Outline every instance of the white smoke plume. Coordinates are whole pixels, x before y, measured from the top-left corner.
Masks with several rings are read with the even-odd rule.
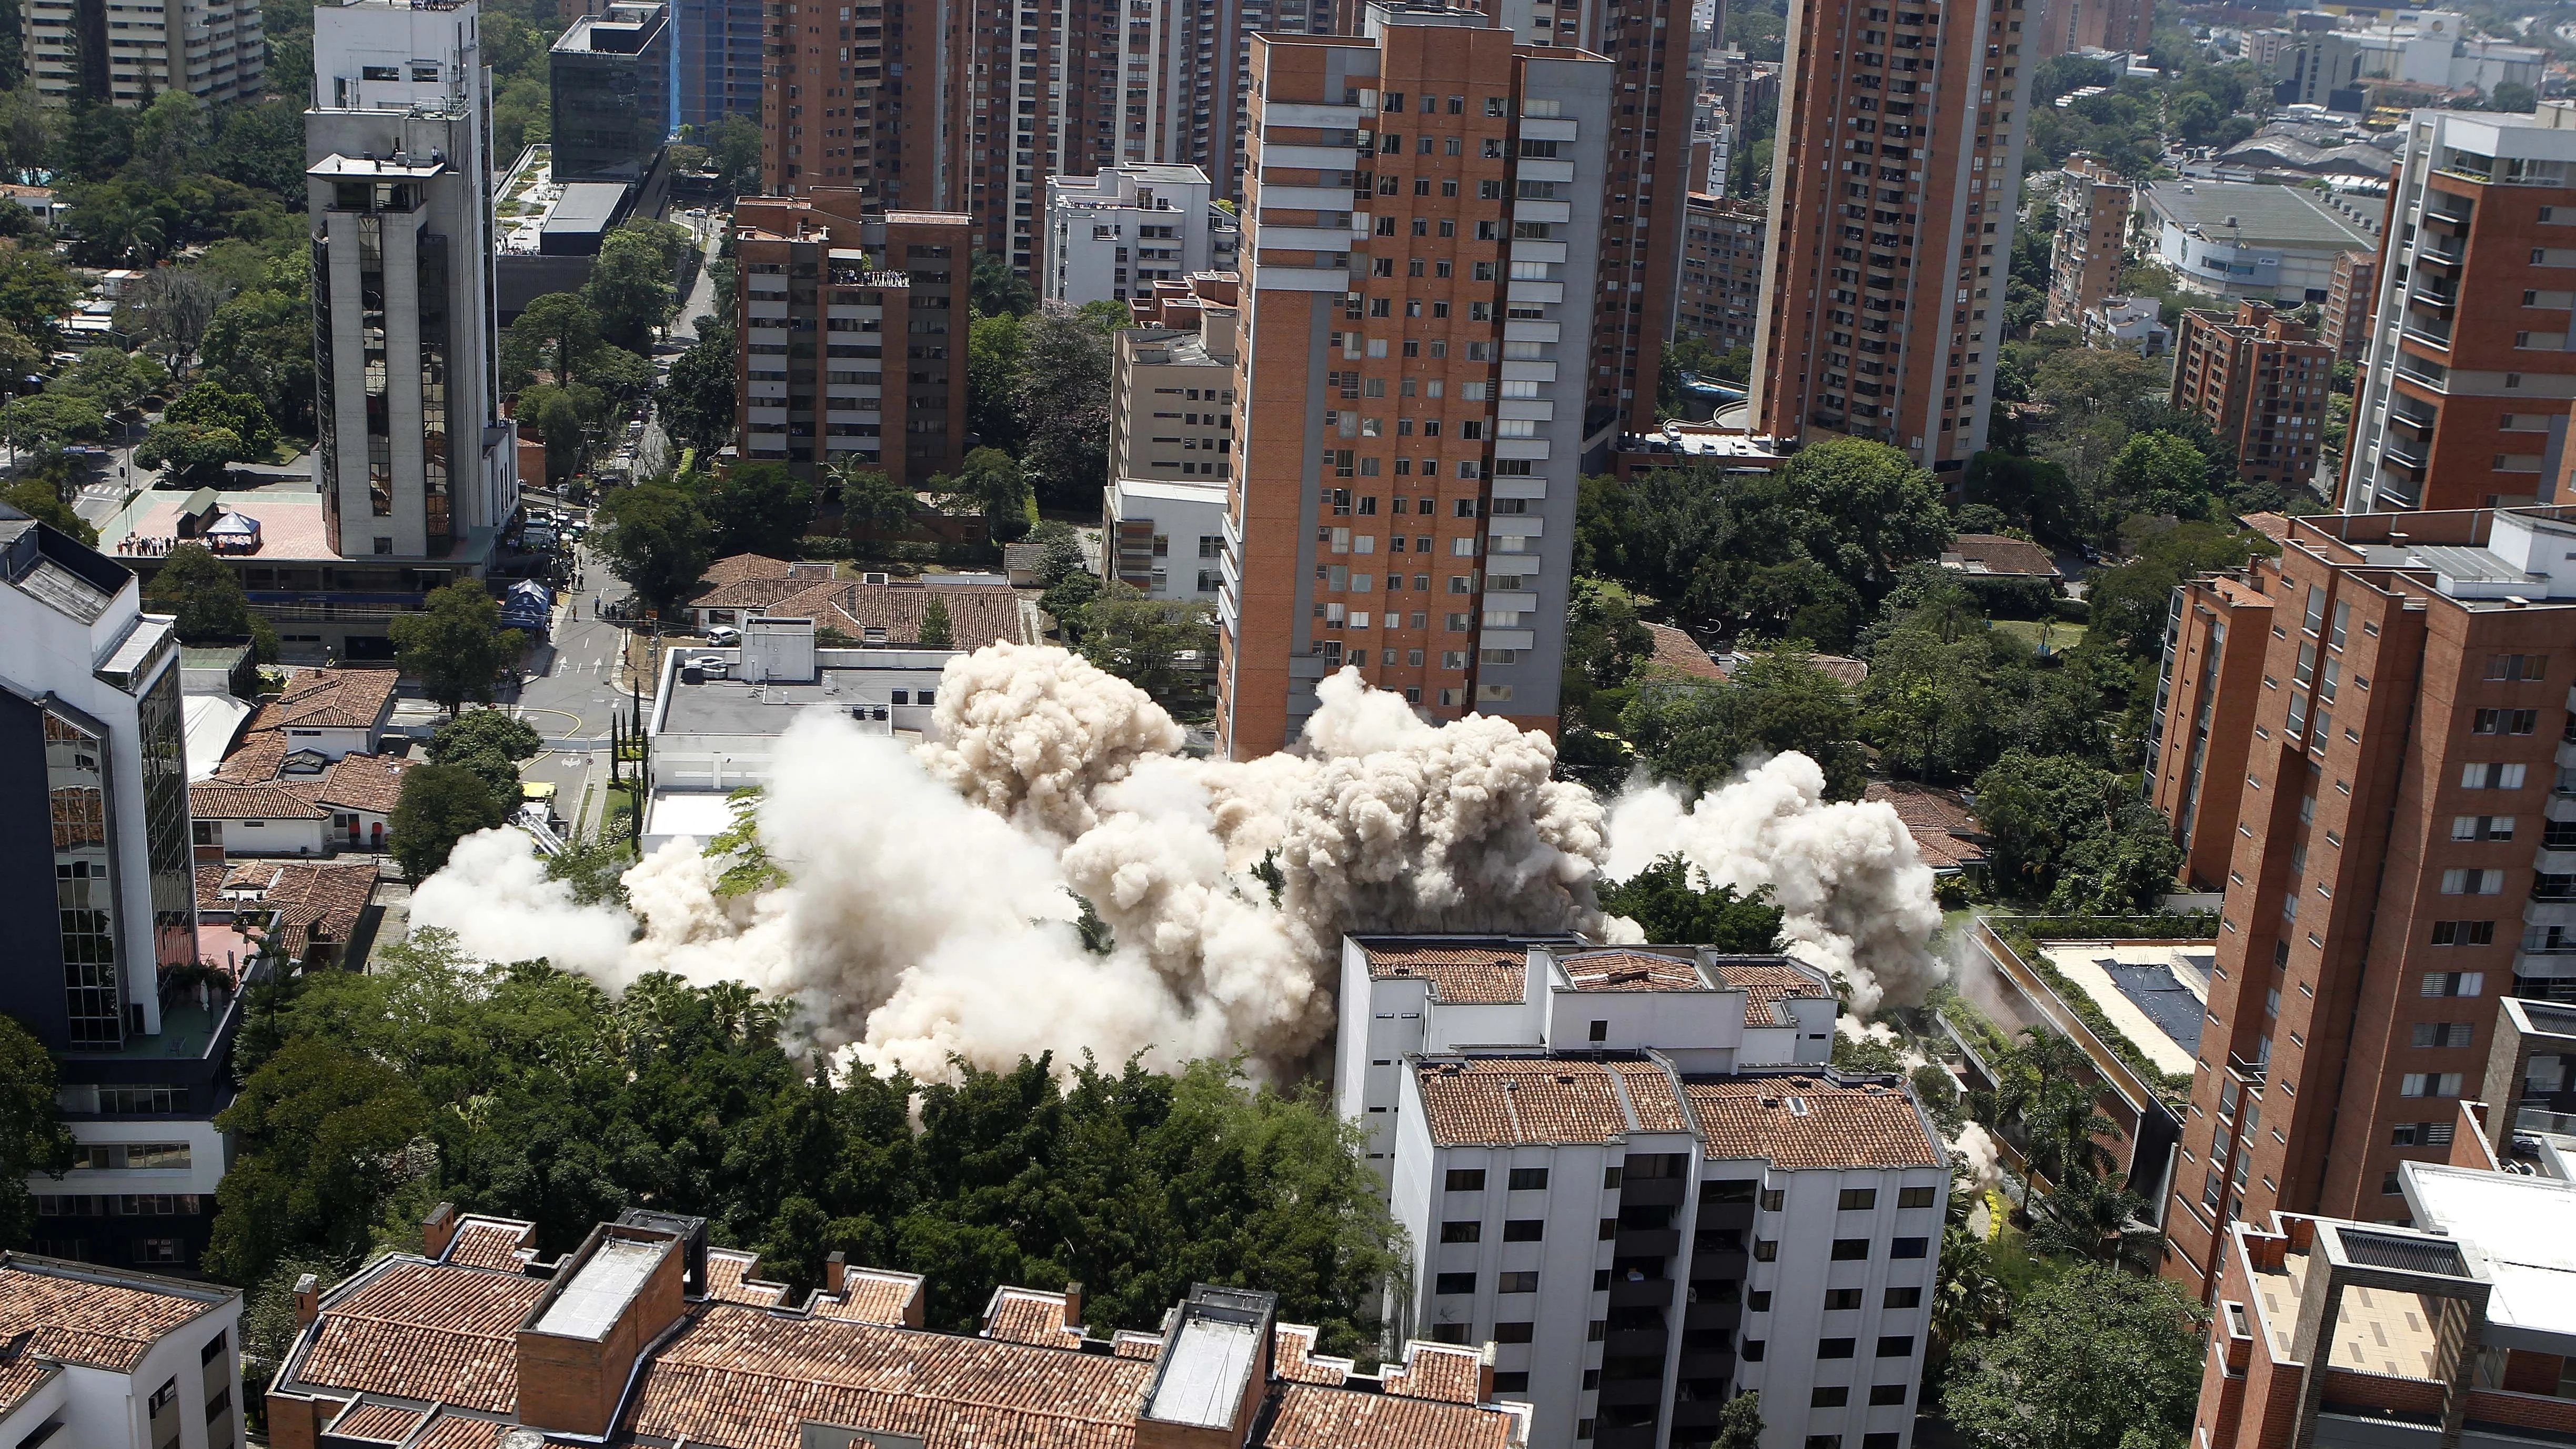
[[[1846,985],[1850,1011],[1866,1020],[1885,1006],[1919,1006],[1945,971],[1924,946],[1941,922],[1932,893],[1933,876],[1893,807],[1881,802],[1826,802],[1821,767],[1793,751],[1755,765],[1739,778],[1688,803],[1671,784],[1631,787],[1612,810],[1607,875],[1622,880],[1667,855],[1679,853],[1710,885],[1729,885],[1744,893],[1768,886],[1783,914],[1782,933],[1789,953],[1831,972]]]
[[[499,961],[541,953],[617,986],[656,969],[702,983],[733,979],[799,1003],[818,1040],[874,1065],[944,1076],[952,1056],[992,1066],[1044,1051],[1164,1065],[1239,1051],[1291,1071],[1331,1035],[1339,940],[1346,931],[1578,931],[1599,939],[1635,938],[1632,923],[1602,916],[1594,891],[1605,861],[1626,850],[1588,790],[1553,779],[1553,743],[1486,715],[1434,726],[1348,671],[1327,679],[1297,750],[1241,764],[1184,757],[1182,730],[1139,690],[1058,649],[994,645],[946,666],[930,739],[912,750],[818,709],[782,734],[757,814],[761,841],[787,882],[733,899],[717,890],[722,866],[689,840],[668,844],[625,874],[634,914],[574,906],[507,831],[470,838],[414,899],[415,921],[458,929],[469,951]],[[1798,828],[1799,813],[1823,811],[1810,788],[1804,807],[1789,799],[1741,854],[1790,849],[1817,857],[1762,876],[1710,848],[1680,846],[1715,879],[1777,884],[1801,948],[1872,984],[1892,971],[1912,915],[1872,930],[1869,915],[1900,907],[1901,870],[1825,869],[1829,832]],[[1673,799],[1656,827],[1678,836],[1717,825]],[[1103,954],[1084,948],[1079,901],[1089,900],[1114,944]]]
[[[1955,1158],[1971,1179],[1977,1191],[1982,1194],[2002,1186],[2004,1176],[1999,1151],[1992,1137],[1983,1126],[1975,1122],[1965,1122],[1949,1144]]]

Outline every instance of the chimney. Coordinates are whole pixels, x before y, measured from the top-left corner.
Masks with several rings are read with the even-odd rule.
[[[312,1273],[305,1273],[298,1278],[294,1286],[294,1296],[296,1316],[299,1327],[312,1325],[318,1319],[319,1301],[318,1277]]]
[[[422,1219],[421,1228],[424,1255],[433,1259],[443,1259],[456,1234],[457,1228],[457,1216],[453,1202],[440,1202]]]
[[[847,1254],[842,1251],[836,1251],[827,1256],[824,1269],[824,1290],[836,1295],[844,1292],[847,1270]]]
[[[1495,1389],[1495,1342],[1487,1339],[1479,1355],[1477,1399],[1478,1404],[1492,1403]]]
[[[1067,1282],[1063,1293],[1065,1322],[1068,1327],[1077,1330],[1084,1328],[1084,1286],[1079,1280]]]

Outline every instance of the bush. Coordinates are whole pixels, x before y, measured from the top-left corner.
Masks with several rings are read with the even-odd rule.
[[[831,535],[806,535],[798,541],[798,558],[812,560],[845,560],[854,557],[853,545],[849,538]]]
[[[2090,604],[2082,599],[2059,597],[2052,601],[2052,612],[2058,621],[2079,624],[2089,624],[2091,616]]]

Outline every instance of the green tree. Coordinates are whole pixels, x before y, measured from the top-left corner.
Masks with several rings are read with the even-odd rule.
[[[266,288],[237,294],[214,310],[198,349],[208,377],[231,391],[255,395],[269,416],[288,429],[310,428],[314,405],[314,372],[311,309],[300,285],[294,291]]]
[[[599,510],[605,526],[593,536],[615,575],[633,587],[667,619],[674,618],[678,607],[694,589],[713,556],[710,546],[712,527],[692,494],[665,483],[646,483],[612,492]]]
[[[2133,558],[2092,576],[2087,593],[2092,633],[2115,642],[2134,657],[2151,660],[2160,654],[2172,590],[2177,584],[2200,573],[2238,568],[2253,557],[2275,555],[2277,547],[2257,533],[2206,523],[2188,522],[2150,537]]]
[[[49,248],[40,244],[22,245],[16,241],[0,241],[0,317],[28,338],[49,346],[57,334],[57,322],[81,297],[81,287]]]
[[[1078,508],[1094,502],[1106,475],[1112,357],[1110,334],[1094,321],[1058,304],[1049,304],[1022,323],[1025,344],[1016,402],[1027,442],[1020,458],[1042,505]]]
[[[143,590],[143,602],[150,611],[174,616],[174,629],[182,642],[213,644],[251,642],[260,660],[274,660],[278,641],[272,624],[252,611],[236,572],[199,543],[183,542],[173,546]]]
[[[443,867],[456,842],[464,836],[507,823],[515,802],[506,805],[489,780],[466,764],[418,764],[403,772],[401,788],[389,820],[388,852],[411,880],[422,880]]]
[[[559,383],[577,378],[581,364],[602,343],[600,316],[587,300],[577,293],[552,293],[533,298],[505,332],[502,345],[504,386],[516,391],[538,371],[549,372]]]
[[[840,489],[844,526],[854,536],[864,531],[885,535],[901,534],[909,529],[918,501],[912,490],[896,483],[884,470],[865,465],[854,455],[848,455],[831,466],[830,475]]]
[[[197,425],[202,428],[229,430],[254,457],[263,455],[279,441],[277,431],[258,398],[248,393],[232,391],[213,381],[200,381],[183,392],[162,415],[165,423]]]
[[[2132,435],[2112,461],[2104,476],[2103,506],[2115,521],[2137,514],[2191,518],[2205,516],[2210,506],[2208,461],[2201,451],[2183,438],[2162,431]]]
[[[599,335],[609,343],[639,353],[649,352],[659,330],[668,323],[678,306],[673,282],[678,261],[667,238],[629,223],[603,237],[600,253],[580,296],[595,315]]]
[[[485,783],[506,812],[515,811],[522,797],[520,763],[535,756],[543,747],[542,738],[530,724],[493,708],[462,711],[438,726],[429,744],[428,758],[435,763],[468,769]]]
[[[1012,315],[1022,317],[1035,309],[1037,300],[1034,288],[998,255],[978,250],[972,254],[970,298],[973,311],[984,316]]]
[[[1025,424],[1019,410],[1026,350],[1025,330],[1019,314],[975,314],[970,323],[968,359],[969,432],[978,443],[1016,455],[1025,445]]]
[[[2537,93],[2532,87],[2521,83],[2508,81],[2497,83],[2489,97],[2491,107],[2494,111],[2529,113],[2536,111]]]
[[[2065,854],[2078,844],[2110,830],[2117,777],[2080,760],[2057,757],[2034,757],[2020,750],[2009,750],[1976,779],[1977,819],[1992,839],[1990,862],[1998,884],[2032,897],[2044,897],[2054,887]]]
[[[53,527],[82,543],[94,546],[98,537],[97,530],[67,504],[54,484],[40,477],[27,476],[0,487],[0,502]]]
[[[1093,664],[1138,686],[1169,711],[1194,714],[1201,711],[1216,645],[1213,618],[1206,604],[1151,599],[1129,584],[1112,580],[1085,608],[1081,653]]]
[[[533,417],[544,446],[545,479],[550,486],[559,486],[578,472],[585,438],[583,412],[572,390],[540,384],[521,392],[519,411]]]
[[[989,536],[995,543],[1012,541],[1024,535],[1030,527],[1031,492],[1020,466],[999,448],[978,447],[966,455],[957,474],[935,476],[931,481],[931,492],[944,513],[977,513],[985,519]]]
[[[499,604],[477,579],[463,579],[428,593],[420,612],[396,616],[389,626],[400,672],[418,681],[425,695],[456,716],[466,701],[490,705],[501,682],[515,666],[525,650],[525,638],[519,630],[502,628]]]
[[[685,444],[711,453],[733,438],[736,377],[730,329],[699,340],[674,360],[658,400],[659,416],[673,437]]]
[[[758,122],[747,115],[733,114],[725,117],[715,136],[712,149],[719,169],[729,187],[737,194],[759,194],[762,182],[761,170],[762,138]]]
[[[1705,944],[1723,952],[1765,954],[1779,951],[1779,928],[1784,912],[1772,903],[1767,886],[1742,896],[1730,885],[1711,886],[1681,855],[1666,856],[1602,893],[1603,910],[1636,921],[1651,942]]]
[[[2079,1265],[2039,1284],[2018,1306],[2011,1329],[1967,1348],[1943,1398],[1946,1415],[1969,1441],[1997,1449],[2122,1449],[2133,1432],[2144,1431],[2147,1443],[2179,1444],[2187,1432],[2199,1389],[2203,1351],[2201,1309],[2167,1282],[2101,1266]]]
[[[203,1262],[208,1272],[223,1281],[257,1283],[279,1257],[297,1248],[318,1248],[334,1262],[352,1262],[365,1247],[389,1199],[401,1186],[436,1167],[434,1153],[415,1150],[431,1115],[425,1099],[390,1067],[361,1054],[310,1038],[292,1040],[249,1075],[237,1099],[216,1119],[232,1144],[233,1161],[217,1194],[217,1218]]]
[[[134,452],[133,461],[136,467],[163,470],[170,480],[201,485],[220,484],[231,464],[259,457],[232,429],[166,421],[155,424]]]
[[[943,600],[934,594],[925,606],[918,632],[918,642],[922,647],[943,649],[952,647],[953,627],[949,611]]]
[[[702,510],[715,531],[714,549],[718,557],[755,552],[774,557],[793,557],[812,520],[814,509],[812,489],[782,464],[770,462],[741,462],[724,473],[701,478],[698,485]]]
[[[2115,914],[2152,909],[2160,894],[2174,889],[2183,854],[2168,820],[2151,805],[2133,798],[2121,806],[2110,828],[2069,848],[2061,858],[2059,878],[2048,902],[2052,911],[2091,914]]]
[[[1717,788],[1740,771],[1746,761],[1793,751],[1807,755],[1825,772],[1827,794],[1838,799],[1857,798],[1863,786],[1865,759],[1856,735],[1856,715],[1850,690],[1814,666],[1812,655],[1794,646],[1783,646],[1750,656],[1726,683],[1649,682],[1621,717],[1621,730],[1654,774],[1702,791]]]
[[[1765,1424],[1761,1415],[1759,1390],[1746,1390],[1731,1397],[1721,1409],[1710,1449],[1760,1449]]]
[[[74,1165],[75,1143],[63,1122],[56,1094],[56,1070],[50,1052],[13,1017],[0,1013],[0,1179],[9,1185],[0,1195],[0,1252],[22,1248],[34,1226],[34,1203],[26,1184],[38,1173],[57,1178]]]
[[[107,436],[106,424],[97,401],[88,397],[66,393],[47,393],[11,400],[0,413],[0,429],[4,429],[9,443],[18,449],[40,453],[53,452],[68,444],[97,442]]]

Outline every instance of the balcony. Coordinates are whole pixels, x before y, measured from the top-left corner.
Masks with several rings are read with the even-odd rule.
[[[1660,1277],[1651,1277],[1636,1281],[1614,1277],[1609,1292],[1610,1307],[1661,1307],[1669,1305],[1672,1300],[1674,1284],[1672,1280]]]
[[[1665,1353],[1669,1343],[1669,1333],[1663,1328],[1637,1328],[1622,1330],[1613,1330],[1606,1335],[1604,1353],[1608,1357],[1651,1356],[1660,1359]]]
[[[1669,1258],[1677,1255],[1680,1249],[1680,1232],[1676,1229],[1667,1228],[1655,1229],[1623,1228],[1617,1233],[1615,1253],[1619,1257],[1652,1257]]]
[[[1616,1405],[1635,1405],[1660,1406],[1663,1398],[1663,1386],[1659,1377],[1633,1379],[1604,1379],[1599,1390],[1599,1403],[1605,1408]]]

